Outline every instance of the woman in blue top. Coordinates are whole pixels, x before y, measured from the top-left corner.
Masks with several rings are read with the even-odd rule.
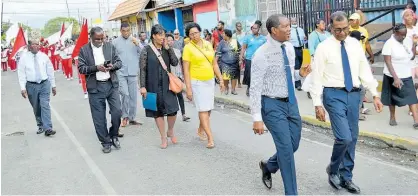
[[[316,49],[319,44],[320,43],[332,35],[324,29],[326,29],[324,20],[322,19],[318,19],[315,23],[316,27],[315,31],[311,32],[308,39],[308,46],[310,54],[313,58]]]
[[[332,35],[326,30],[326,28],[325,23],[323,19],[317,19],[315,23],[316,29],[309,34],[308,43],[309,52],[311,56],[311,62],[313,62],[313,60],[315,52],[316,49],[319,44],[326,39]],[[310,76],[308,76],[307,78],[306,76],[304,83],[305,83],[302,88],[305,89],[309,89],[312,81]],[[307,94],[308,98],[311,98],[309,91]],[[303,87],[306,86],[306,88]]]
[[[247,34],[243,40],[243,43],[240,56],[240,64],[245,61],[245,68],[243,81],[242,83],[247,86],[247,88],[246,95],[249,96],[249,91],[251,79],[250,77],[251,73],[251,60],[254,54],[258,48],[266,42],[266,37],[262,35],[259,34],[262,25],[261,21],[257,20],[251,27],[252,34],[248,35]]]

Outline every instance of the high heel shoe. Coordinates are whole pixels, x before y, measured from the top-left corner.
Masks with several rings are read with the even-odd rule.
[[[212,149],[216,146],[215,145],[213,141],[211,142],[209,142],[206,147],[206,148],[211,149]]]
[[[167,137],[169,137],[172,143],[175,144],[177,143],[177,138],[174,136],[167,134]]]
[[[162,141],[162,144],[160,146],[161,149],[166,149],[168,145],[168,142],[166,138]]]

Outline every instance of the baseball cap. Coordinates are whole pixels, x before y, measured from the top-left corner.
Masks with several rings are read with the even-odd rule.
[[[353,13],[349,18],[349,20],[360,20],[361,17],[360,16],[358,13]]]

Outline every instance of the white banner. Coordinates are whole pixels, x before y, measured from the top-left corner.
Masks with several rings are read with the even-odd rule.
[[[18,24],[14,24],[10,26],[6,33],[6,45],[8,46],[10,44],[11,40],[15,39],[16,38],[19,31],[19,27]]]
[[[70,39],[72,38],[72,34],[73,24],[71,23],[60,38],[60,41],[62,45],[66,45],[64,44],[65,40]]]
[[[60,41],[60,37],[61,31],[60,29],[59,31],[53,34],[46,39],[50,45],[54,44]]]

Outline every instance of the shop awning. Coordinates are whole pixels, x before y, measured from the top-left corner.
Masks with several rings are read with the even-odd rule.
[[[112,14],[109,18],[108,21],[117,20],[127,16],[136,15],[137,13],[142,11],[146,7],[150,0],[126,0],[118,5]]]

